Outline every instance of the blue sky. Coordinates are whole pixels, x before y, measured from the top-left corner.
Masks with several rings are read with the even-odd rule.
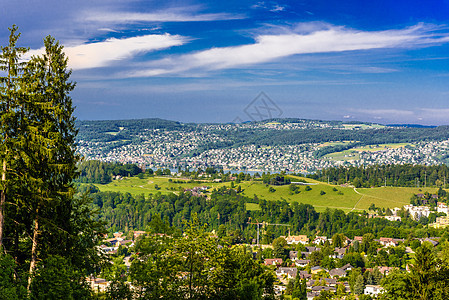
[[[449,1],[358,1],[354,0],[300,1],[199,1],[77,0],[14,0],[2,4],[0,23],[0,44],[6,45],[9,25],[17,24],[22,34],[20,43],[31,48],[30,54],[40,53],[44,36],[51,34],[64,45],[77,87],[72,94],[78,119],[122,119],[156,117],[187,122],[228,122],[259,117],[247,113],[249,108],[262,109],[259,96],[262,91],[271,100],[264,102],[277,107],[270,116],[333,120],[354,120],[390,123],[449,124]]]

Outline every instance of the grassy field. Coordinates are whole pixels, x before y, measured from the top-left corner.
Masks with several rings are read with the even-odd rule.
[[[334,146],[346,145],[352,143],[352,141],[339,141],[337,142],[326,142],[319,145],[319,147],[323,147]]]
[[[437,189],[433,188],[422,189],[414,188],[381,187],[377,188],[363,188],[355,189],[351,187],[346,187],[331,185],[310,179],[305,179],[310,185],[311,190],[306,191],[306,186],[299,185],[299,193],[292,193],[288,185],[282,186],[271,186],[275,189],[274,193],[269,191],[269,187],[259,181],[241,182],[242,194],[249,197],[256,195],[261,199],[270,200],[284,200],[290,203],[294,201],[313,205],[317,211],[324,211],[327,207],[332,208],[338,208],[347,212],[355,210],[357,211],[368,210],[369,206],[373,203],[378,207],[400,207],[409,203],[410,199],[413,194],[422,193],[426,191],[430,193],[436,193]],[[102,191],[127,192],[135,195],[142,194],[148,195],[160,192],[164,194],[173,193],[178,193],[184,189],[199,186],[207,186],[211,188],[225,186],[231,187],[231,182],[222,183],[206,181],[193,183],[186,180],[172,178],[172,182],[169,177],[149,177],[142,179],[136,177],[119,180],[115,180],[111,183],[105,185],[95,184]],[[259,206],[257,204],[247,203],[247,210],[258,210]],[[289,176],[293,182],[304,178],[293,176]]]
[[[359,152],[358,152],[353,149],[349,150],[347,150],[340,152],[336,152],[329,154],[328,154],[323,157],[329,158],[333,160],[339,161],[358,160],[360,159],[360,155]]]
[[[330,158],[333,160],[344,160],[342,161],[351,160],[357,160],[360,158],[359,153],[364,152],[375,152],[384,150],[389,149],[394,149],[401,148],[407,146],[413,146],[412,144],[408,143],[398,143],[394,144],[387,144],[371,145],[358,147],[347,150],[342,151],[340,152],[336,152],[325,155],[325,157]]]
[[[181,179],[172,178],[172,182],[170,182],[170,178],[166,177],[147,177],[143,179],[139,179],[138,177],[133,177],[129,178],[124,178],[120,180],[115,180],[107,185],[95,184],[101,191],[109,191],[126,193],[127,192],[134,195],[141,194],[154,194],[158,192],[165,194],[182,191],[182,190],[205,185],[211,187],[221,186],[225,183],[205,182],[193,183],[186,179],[185,180]],[[230,186],[230,182],[226,184]]]
[[[367,124],[343,124],[343,126],[347,129],[352,129],[357,128],[364,129],[381,128],[385,128],[385,126],[384,125],[376,124],[369,125]]]

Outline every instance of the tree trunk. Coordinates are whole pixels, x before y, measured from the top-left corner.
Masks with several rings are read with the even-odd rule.
[[[34,221],[34,226],[32,242],[32,247],[31,260],[30,265],[28,282],[27,289],[28,293],[30,293],[31,284],[34,273],[36,267],[37,257],[37,241],[39,233],[39,227],[38,210],[36,210],[36,215]]]
[[[4,207],[6,199],[6,195],[5,191],[6,185],[5,186],[6,180],[6,160],[3,161],[2,178],[3,188],[0,193],[0,255],[2,255],[3,251],[3,238],[4,218]]]

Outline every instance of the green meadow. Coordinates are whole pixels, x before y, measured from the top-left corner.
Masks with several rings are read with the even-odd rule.
[[[410,199],[413,194],[428,192],[436,194],[437,188],[426,188],[426,189],[395,187],[362,188],[356,189],[352,187],[338,186],[316,181],[311,179],[293,176],[289,176],[292,182],[304,179],[309,183],[310,190],[304,185],[298,185],[298,192],[296,193],[291,191],[288,185],[280,186],[268,186],[260,181],[247,181],[236,184],[241,186],[243,195],[250,197],[257,195],[258,198],[268,200],[284,200],[288,202],[298,202],[313,205],[317,211],[323,211],[327,208],[336,208],[344,210],[346,212],[368,210],[369,206],[373,203],[378,207],[393,208],[409,204]],[[146,177],[140,180],[137,176],[120,180],[115,180],[107,185],[95,184],[102,191],[127,192],[135,195],[142,194],[148,195],[160,192],[164,194],[175,193],[198,186],[209,186],[211,191],[214,188],[224,186],[231,187],[231,182],[224,183],[207,181],[207,180],[193,182],[188,179],[184,179],[164,177]],[[259,210],[258,204],[248,203],[247,210]],[[275,191],[269,191],[269,187],[273,187]]]
[[[333,160],[339,160],[343,161],[350,160],[359,160],[360,158],[359,153],[364,152],[375,152],[390,149],[394,149],[401,148],[407,146],[414,146],[409,143],[394,143],[392,144],[388,144],[370,145],[358,147],[353,148],[339,152],[329,153],[324,156]],[[335,145],[339,145],[336,142]],[[343,142],[339,144],[344,144]],[[334,144],[331,145],[334,146]]]

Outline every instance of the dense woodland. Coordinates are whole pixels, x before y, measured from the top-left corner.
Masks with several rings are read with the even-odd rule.
[[[339,184],[350,183],[356,187],[378,187],[382,186],[413,187],[445,187],[449,180],[449,171],[447,165],[426,166],[418,165],[405,164],[403,165],[378,165],[370,166],[329,168],[317,171],[317,172],[307,176],[311,178],[335,184]]]
[[[118,175],[123,177],[126,176],[134,176],[142,173],[142,169],[134,164],[129,164],[113,163],[103,162],[95,160],[91,160],[87,161],[84,161],[77,164],[77,169],[79,173],[78,177],[74,180],[77,182],[86,183],[93,183],[106,184],[112,181],[113,177]]]

